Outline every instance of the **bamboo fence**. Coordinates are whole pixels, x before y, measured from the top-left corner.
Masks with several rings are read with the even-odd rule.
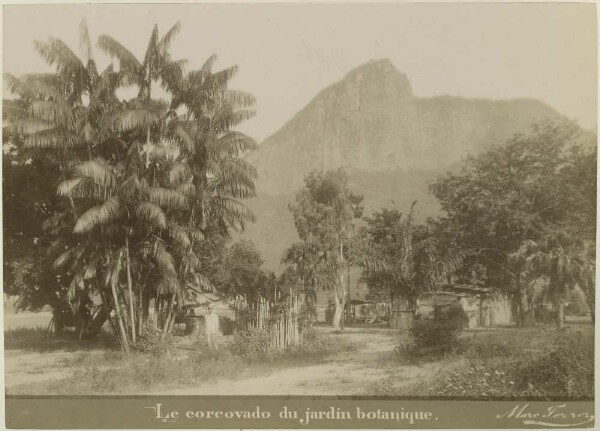
[[[285,300],[275,303],[264,298],[260,298],[254,302],[247,302],[244,297],[237,297],[235,303],[236,325],[236,331],[264,330],[270,335],[271,348],[282,349],[302,342],[302,332],[300,328],[298,319],[302,304],[302,298],[297,295],[289,295]]]

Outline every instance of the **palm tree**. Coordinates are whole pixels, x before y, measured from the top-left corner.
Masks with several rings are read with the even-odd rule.
[[[149,185],[144,178],[140,179],[131,166],[135,164],[130,160],[119,170],[99,160],[84,162],[77,166],[74,177],[63,182],[59,187],[59,194],[80,200],[92,202],[92,206],[78,218],[73,229],[74,234],[87,235],[83,243],[87,248],[91,244],[102,245],[101,249],[104,254],[109,253],[119,263],[109,262],[111,287],[114,291],[122,266],[121,259],[125,260],[124,268],[126,273],[129,311],[121,314],[129,315],[131,340],[135,342],[137,328],[134,309],[135,302],[132,284],[132,248],[145,251],[144,258],[152,260],[161,278],[176,284],[177,277],[173,258],[163,245],[164,241],[159,235],[161,231],[168,229],[168,221],[165,211],[183,210],[187,208],[186,197],[176,191]],[[83,251],[79,257],[89,262],[94,261]],[[129,154],[133,160],[140,157],[135,151]],[[115,298],[115,307],[119,303]],[[154,253],[147,253],[150,248]]]
[[[204,274],[202,259],[206,237],[215,234],[228,235],[231,229],[241,230],[254,216],[240,201],[254,195],[255,169],[242,159],[242,154],[256,146],[252,139],[230,129],[251,115],[252,96],[229,90],[226,85],[238,68],[212,73],[213,55],[200,71],[182,75],[182,62],[172,61],[167,50],[179,28],[178,23],[160,39],[155,25],[143,62],[139,61],[120,44],[108,36],[100,37],[99,45],[121,64],[118,72],[111,65],[101,74],[96,73],[87,26],[82,22],[81,43],[84,59],[80,60],[63,42],[53,39],[36,45],[42,56],[57,68],[56,74],[7,78],[11,88],[20,98],[5,114],[12,132],[23,137],[30,149],[55,154],[63,169],[58,194],[68,198],[70,209],[49,219],[45,224],[56,239],[49,251],[55,267],[69,283],[68,295],[73,301],[90,291],[100,294],[105,304],[114,307],[123,346],[126,350],[141,332],[148,314],[150,296],[156,296],[156,306],[166,311],[163,335],[170,330],[176,312],[190,286],[211,289],[211,282]],[[138,97],[121,103],[114,94],[121,85],[139,85]],[[159,80],[171,98],[168,102],[151,98],[152,84]]]
[[[319,251],[318,245],[307,241],[303,241],[294,244],[287,249],[282,259],[282,263],[285,269],[281,277],[281,281],[303,295],[304,299],[304,303],[311,319],[316,319],[317,291],[321,289],[328,291],[333,291],[336,287],[335,271],[333,271],[329,263],[325,254]]]
[[[205,228],[211,219],[224,229],[243,230],[246,222],[254,220],[254,216],[240,200],[255,196],[254,180],[258,177],[255,168],[241,158],[244,154],[256,148],[256,143],[252,138],[231,129],[246,119],[251,118],[254,112],[250,108],[254,102],[254,98],[246,93],[228,90],[228,82],[237,70],[236,66],[216,73],[211,72],[216,56],[211,56],[200,70],[190,72],[179,81],[171,83],[173,97],[170,108],[174,112],[184,107],[184,113],[173,121],[171,129],[176,139],[180,156],[179,160],[170,173],[171,184],[188,191],[190,195],[192,212],[190,223]]]
[[[173,39],[180,31],[180,23],[176,22],[159,40],[158,25],[154,25],[143,60],[139,61],[128,49],[109,35],[102,35],[98,40],[98,47],[104,51],[111,57],[119,62],[120,70],[123,76],[123,85],[136,85],[138,89],[138,98],[144,100],[151,100],[152,83],[159,80],[165,88],[171,83],[180,79],[184,62],[171,60],[168,50]]]
[[[592,321],[595,322],[595,280],[596,272],[595,245],[590,241],[583,241],[578,248],[577,259],[579,263],[579,270],[577,274],[577,283],[586,295],[586,299],[591,312]]]
[[[555,230],[547,233],[540,242],[527,241],[526,246],[530,252],[527,258],[528,269],[538,277],[544,277],[548,282],[548,293],[553,300],[556,308],[556,321],[558,330],[564,328],[564,304],[567,291],[574,288],[578,282],[585,282],[589,269],[585,267],[577,254],[575,243],[567,232],[560,230]]]
[[[394,210],[384,210],[380,213],[376,213],[374,219],[367,219],[367,228],[363,232],[370,244],[370,248],[377,252],[370,252],[371,259],[377,258],[381,261],[378,266],[365,267],[365,275],[369,285],[382,287],[390,296],[392,307],[390,326],[396,328],[410,326],[417,300],[422,293],[438,290],[461,265],[466,253],[443,245],[439,231],[431,224],[418,225],[414,223],[414,201],[407,217]]]

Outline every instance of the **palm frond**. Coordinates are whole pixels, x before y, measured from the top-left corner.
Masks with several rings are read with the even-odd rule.
[[[110,166],[104,164],[94,160],[83,162],[76,166],[75,170],[77,175],[80,176],[90,178],[97,185],[107,190],[114,190],[117,184],[117,178]]]
[[[58,72],[71,78],[76,86],[82,86],[84,80],[86,75],[85,67],[75,53],[61,40],[53,38],[49,38],[48,42],[35,41],[35,46],[42,57],[47,61],[49,65],[56,65]]]
[[[179,124],[175,129],[176,136],[180,138],[183,144],[183,147],[187,153],[193,154],[195,150],[196,143],[192,137],[184,127]]]
[[[94,229],[98,225],[97,221],[101,206],[95,206],[86,211],[85,213],[80,216],[75,225],[73,232],[77,234],[81,233],[85,233],[90,231]]]
[[[230,131],[225,134],[217,140],[215,148],[221,153],[226,154],[231,157],[240,157],[250,151],[257,149],[258,146],[255,140],[240,132]]]
[[[79,177],[76,178],[68,179],[61,182],[58,187],[57,192],[58,196],[69,196],[74,188],[78,186],[82,181],[86,181],[83,178]]]
[[[169,234],[178,245],[182,248],[187,249],[190,247],[191,243],[186,229],[172,222],[168,223]]]
[[[180,32],[181,28],[181,23],[178,21],[166,32],[157,44],[157,48],[158,52],[162,55],[166,55],[171,43],[173,38]]]
[[[152,112],[144,109],[130,109],[118,112],[111,117],[110,126],[111,130],[118,132],[126,132],[151,125],[155,122],[155,118]]]
[[[137,83],[137,79],[132,78],[138,78],[141,72],[142,66],[135,56],[126,48],[113,38],[107,35],[103,35],[98,38],[97,46],[112,58],[118,59],[121,69],[125,71],[130,79],[131,80],[125,84],[129,85]]]
[[[29,112],[31,116],[54,125],[58,125],[68,129],[74,126],[73,112],[69,107],[64,104],[53,102],[55,101],[37,100],[30,103]]]
[[[80,50],[86,62],[93,60],[93,55],[92,46],[89,34],[87,23],[85,18],[81,20],[80,27],[80,37],[79,44]]]
[[[180,184],[176,186],[176,190],[189,198],[194,196],[196,193],[196,188],[193,183],[189,182],[185,182]]]
[[[108,199],[101,205],[97,215],[97,223],[104,225],[112,222],[116,220],[120,217],[122,213],[122,209],[121,202],[119,196],[113,196]]]
[[[150,187],[149,191],[149,195],[150,201],[158,205],[162,208],[169,209],[177,209],[182,210],[188,208],[188,204],[187,199],[184,195],[174,190],[160,187]]]
[[[79,142],[74,134],[68,132],[62,128],[57,127],[54,128],[43,130],[27,136],[24,141],[24,146],[27,148],[54,149],[66,149],[75,148],[83,146],[83,143]]]
[[[160,207],[150,202],[146,201],[147,202],[143,202],[137,206],[135,213],[138,218],[147,222],[161,229],[166,228],[166,217],[164,213]]]
[[[241,108],[250,108],[256,104],[256,100],[254,96],[249,93],[237,90],[225,90],[223,96],[226,103],[234,107]]]
[[[145,70],[149,65],[152,60],[158,60],[157,55],[158,53],[156,52],[158,39],[158,26],[155,24],[152,31],[148,44],[142,64]]]
[[[55,259],[53,263],[53,269],[57,271],[61,269],[71,261],[77,250],[76,248],[71,248],[66,250]]]
[[[156,241],[154,249],[154,259],[156,262],[160,272],[164,277],[171,278],[176,278],[175,261],[173,257],[166,249],[162,241]]]
[[[188,164],[183,162],[179,162],[174,165],[169,172],[169,181],[170,185],[175,186],[183,183],[188,181],[191,177],[191,172],[190,168]]]
[[[17,133],[25,135],[31,135],[43,131],[49,130],[55,128],[55,126],[48,122],[41,119],[29,118],[19,120],[15,121],[10,127]]]

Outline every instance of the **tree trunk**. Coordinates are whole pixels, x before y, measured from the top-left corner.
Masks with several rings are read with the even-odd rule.
[[[143,300],[144,300],[142,285],[141,283],[137,286],[139,286],[139,290],[138,311],[138,335],[141,337],[143,334],[144,312],[144,304]]]
[[[90,337],[95,337],[100,331],[105,322],[109,319],[110,311],[109,307],[102,305],[99,312],[93,317],[88,329],[88,333]]]
[[[337,277],[338,282],[334,294],[335,306],[335,310],[332,322],[332,326],[336,329],[341,329],[343,314],[345,309],[346,293],[347,290],[346,287],[344,269],[343,245],[344,244],[340,243],[338,259],[338,263],[339,267]]]
[[[121,337],[122,348],[127,352],[129,352],[129,345],[122,318],[120,307],[116,290],[114,283],[111,283],[111,287],[115,306],[115,312],[117,319],[119,330]]]
[[[335,310],[332,322],[332,326],[336,329],[341,329],[342,315],[344,311],[345,299],[345,292],[344,294],[336,292],[335,296]]]
[[[534,325],[534,316],[532,307],[530,305],[528,295],[526,288],[520,288],[518,292],[518,307],[517,326],[522,327],[530,327]]]
[[[345,308],[346,312],[344,321],[350,322],[351,318],[351,287],[350,272],[350,268],[348,265],[347,272],[347,287],[346,306]]]
[[[135,322],[134,301],[133,291],[132,286],[131,267],[130,263],[129,242],[129,238],[127,234],[126,239],[126,262],[127,278],[129,298],[130,326],[131,324],[131,337],[133,342],[136,343],[136,326]]]
[[[115,322],[113,318],[110,314],[110,311],[109,313],[108,320],[110,324],[112,333],[114,336],[118,336],[119,332],[119,331]]]
[[[591,318],[593,323],[595,323],[595,288],[594,283],[590,283],[588,280],[582,288],[585,295],[587,304],[590,310]]]
[[[561,330],[564,329],[565,318],[564,311],[564,297],[562,294],[558,294],[556,300],[556,317],[557,329]]]
[[[160,339],[161,337],[161,341],[170,330],[171,323],[173,312],[175,296],[175,294],[172,294],[170,302],[168,307],[168,311],[166,319],[164,324],[162,333]]]

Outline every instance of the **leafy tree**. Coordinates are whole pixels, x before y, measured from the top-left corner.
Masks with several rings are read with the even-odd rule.
[[[244,240],[232,244],[219,254],[219,258],[213,269],[213,275],[210,276],[216,293],[225,298],[232,298],[243,296],[250,301],[260,298],[274,298],[276,286],[276,279],[274,274],[262,268],[264,262],[259,253],[252,242]]]
[[[481,155],[467,159],[460,173],[444,175],[432,187],[433,192],[440,202],[445,214],[440,221],[449,231],[454,232],[456,243],[461,249],[470,251],[473,255],[467,264],[485,267],[487,283],[503,289],[515,295],[518,325],[525,326],[533,323],[533,311],[530,290],[532,284],[537,278],[527,264],[529,250],[521,246],[527,241],[540,243],[546,240],[546,235],[560,227],[575,224],[569,206],[569,180],[565,170],[568,166],[567,151],[581,145],[582,132],[575,124],[566,121],[555,123],[544,123],[533,125],[529,134],[516,136],[506,142],[492,147]],[[582,218],[581,226],[590,222],[590,211]]]
[[[347,174],[342,168],[334,171],[323,172],[315,171],[305,176],[305,188],[296,194],[295,201],[288,206],[293,215],[297,231],[303,244],[294,246],[288,252],[285,260],[296,264],[306,287],[319,286],[333,291],[335,300],[335,311],[332,325],[339,328],[347,297],[346,272],[348,267],[349,245],[353,230],[355,217],[360,217],[362,210],[361,203],[362,197],[352,193],[348,186]]]
[[[558,329],[562,329],[564,325],[564,305],[568,291],[573,290],[579,279],[579,274],[581,270],[581,265],[573,251],[575,245],[574,240],[563,231],[548,232],[540,242],[526,241],[521,247],[517,254],[526,256],[527,270],[535,276],[546,278],[548,285],[548,293],[556,306],[556,320]]]

